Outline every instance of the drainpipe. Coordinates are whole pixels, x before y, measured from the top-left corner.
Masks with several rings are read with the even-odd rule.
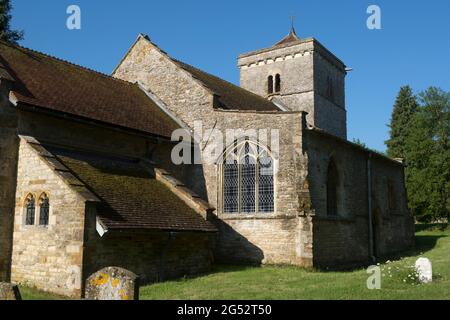
[[[370,258],[374,263],[376,260],[376,258],[374,254],[374,230],[373,230],[372,201],[372,153],[369,153],[367,161],[367,188],[368,192],[367,196],[368,204],[368,216],[369,238],[369,252]]]

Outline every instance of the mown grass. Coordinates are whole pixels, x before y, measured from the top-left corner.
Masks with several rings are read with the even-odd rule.
[[[156,284],[141,288],[140,299],[220,299],[237,299],[241,300],[254,299],[362,299],[450,299],[450,228],[439,225],[420,225],[418,228],[416,249],[404,255],[407,257],[393,262],[388,261],[380,265],[382,269],[382,290],[368,290],[366,268],[349,272],[326,272],[309,270],[293,267],[229,267],[219,266],[211,274],[201,277]],[[418,285],[413,276],[413,266],[418,257],[428,257],[432,262],[435,282],[425,285]]]
[[[188,300],[192,299],[209,300],[216,299],[221,300],[228,299],[235,300],[266,299],[270,300],[285,299],[315,299],[348,299],[352,300],[359,299],[367,300],[378,299],[384,300],[425,299],[450,300],[450,227],[441,225],[419,225],[416,240],[416,248],[410,252],[403,254],[404,257],[392,262],[388,261],[380,264],[382,271],[382,285],[381,290],[368,290],[366,285],[368,276],[365,269],[343,272],[328,272],[290,267],[270,266],[266,267],[218,266],[208,275],[194,278],[155,284],[141,288],[140,295],[141,300]],[[426,285],[419,285],[412,276],[414,263],[420,257],[428,257],[433,263],[434,282]],[[52,300],[61,298],[32,289],[21,287],[22,298],[26,300]]]
[[[23,300],[61,300],[66,299],[63,297],[54,295],[49,293],[43,292],[33,288],[22,286],[20,286],[20,292]]]

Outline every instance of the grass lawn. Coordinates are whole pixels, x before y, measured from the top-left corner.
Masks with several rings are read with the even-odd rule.
[[[20,292],[23,300],[61,300],[66,298],[58,296],[48,293],[43,292],[32,288],[21,286],[20,287]]]
[[[141,300],[162,300],[195,299],[205,300],[218,299],[242,300],[251,299],[398,299],[443,299],[450,300],[450,227],[445,228],[435,225],[418,225],[416,250],[405,254],[406,258],[381,264],[382,272],[382,290],[368,290],[366,284],[368,276],[365,269],[348,272],[326,272],[309,270],[293,267],[235,267],[217,266],[211,274],[195,278],[156,284],[141,288],[140,295]],[[433,262],[434,283],[420,286],[415,280],[407,276],[413,273],[411,267],[419,257],[427,257]],[[43,294],[35,290],[22,287],[21,292],[24,299],[43,300],[59,298],[48,294]]]
[[[382,272],[382,290],[368,290],[366,284],[368,276],[365,269],[348,272],[325,272],[306,270],[294,267],[265,267],[261,268],[243,267],[218,267],[209,275],[191,279],[156,284],[141,288],[140,296],[142,300],[147,299],[172,300],[181,299],[232,299],[339,299],[443,299],[450,300],[450,227],[443,230],[442,226],[418,226],[416,249],[400,260],[381,264]],[[412,267],[416,260],[422,256],[430,259],[433,263],[434,283],[425,285],[418,285],[415,280],[407,277],[414,272]]]

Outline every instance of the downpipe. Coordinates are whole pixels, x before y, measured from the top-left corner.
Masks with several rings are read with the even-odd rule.
[[[376,259],[374,251],[374,241],[373,218],[373,214],[372,191],[372,158],[373,154],[369,153],[367,161],[367,184],[368,182],[367,188],[368,192],[367,196],[368,204],[368,216],[369,238],[369,252],[370,258],[372,262],[376,262]]]

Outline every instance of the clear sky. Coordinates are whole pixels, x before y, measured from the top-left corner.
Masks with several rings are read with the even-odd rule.
[[[237,56],[242,53],[270,46],[287,34],[290,25],[289,16],[296,16],[296,29],[299,37],[315,37],[354,70],[347,77],[346,87],[349,139],[359,138],[370,147],[385,151],[384,141],[388,138],[388,125],[395,97],[401,85],[410,84],[417,93],[432,85],[450,91],[450,0],[373,0],[369,1],[359,0],[271,0],[247,1],[227,0],[154,1],[134,0],[123,1],[105,0],[13,0],[13,27],[23,29],[26,35],[22,45],[110,74],[139,33],[147,33],[152,40],[170,55],[237,84],[239,77],[236,61]],[[365,24],[369,15],[365,12],[370,4],[380,5],[382,16],[382,30],[369,30]],[[67,7],[72,4],[79,5],[81,9],[82,30],[70,30],[66,29]]]

